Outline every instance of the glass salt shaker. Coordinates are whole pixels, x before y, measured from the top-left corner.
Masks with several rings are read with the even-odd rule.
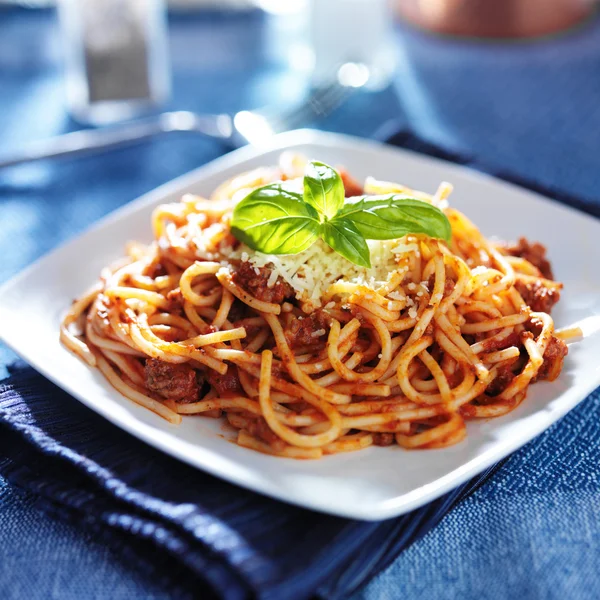
[[[335,71],[342,84],[358,87],[363,86],[372,89],[382,89],[388,84],[395,68],[396,62],[393,34],[393,22],[389,0],[308,0],[308,39],[312,54],[313,70],[313,81],[316,85],[329,84]]]
[[[167,49],[167,32],[166,9],[164,0],[59,0],[59,14],[64,41],[65,55],[67,98],[70,114],[76,120],[87,124],[100,125],[128,119],[158,108],[168,100],[170,92],[170,71]]]

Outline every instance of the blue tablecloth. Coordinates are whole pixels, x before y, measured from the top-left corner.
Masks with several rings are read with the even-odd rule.
[[[600,23],[597,19],[567,35],[533,43],[492,44],[434,38],[408,30],[397,31],[399,68],[392,88],[376,95],[358,95],[320,127],[369,137],[390,118],[402,119],[425,138],[481,157],[488,163],[566,190],[590,202],[600,202],[597,191],[600,172]],[[399,557],[397,561],[358,595],[367,600],[407,598],[600,598],[600,455],[598,433],[600,399],[597,393],[543,436],[515,454],[491,481],[451,512],[435,530]],[[223,150],[212,142],[194,138],[166,139],[97,159],[28,166],[0,173],[0,282],[114,208],[168,180],[219,155]],[[266,104],[290,102],[302,93],[305,81],[286,70],[285,42],[292,35],[285,24],[278,25],[256,13],[235,15],[174,16],[171,23],[174,72],[174,107],[206,111],[232,111]],[[79,531],[36,509],[36,499],[9,486],[0,476],[0,598],[169,598],[160,578],[145,579],[86,531]],[[74,128],[65,115],[60,63],[60,43],[53,12],[0,9],[0,153],[16,144]],[[13,355],[0,346],[0,376]],[[531,464],[547,466],[532,473]]]

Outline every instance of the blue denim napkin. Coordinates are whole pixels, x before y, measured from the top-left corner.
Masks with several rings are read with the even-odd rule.
[[[13,483],[39,495],[45,508],[64,519],[89,527],[138,569],[164,579],[174,597],[220,597],[229,599],[260,598],[268,599],[345,598],[392,562],[400,552],[435,526],[448,511],[499,469],[499,464],[438,500],[400,518],[374,523],[336,518],[290,506],[228,484],[163,455],[102,419],[21,362],[12,367],[11,376],[0,384],[0,457],[0,472]],[[428,144],[406,131],[397,131],[389,138],[391,143],[493,172],[469,158]],[[563,194],[561,200],[594,213],[593,208]],[[543,190],[536,184],[527,186],[557,198],[556,190]]]
[[[0,471],[9,481],[41,496],[42,505],[64,518],[93,528],[142,570],[163,576],[175,597],[198,596],[200,591],[227,599],[262,598],[267,599],[344,598],[392,562],[399,552],[431,529],[461,499],[484,481],[494,468],[429,505],[400,518],[377,523],[341,519],[290,506],[228,484],[166,456],[105,421],[21,362],[12,367],[11,376],[0,385],[0,457]]]

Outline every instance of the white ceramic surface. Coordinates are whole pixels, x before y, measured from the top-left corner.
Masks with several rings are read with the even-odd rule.
[[[600,285],[597,268],[600,222],[521,189],[449,163],[354,138],[302,130],[278,136],[269,150],[242,148],[152,192],[108,216],[83,235],[46,256],[0,289],[0,337],[41,373],[113,423],[164,452],[233,483],[294,504],[337,515],[372,520],[396,516],[423,505],[480,472],[535,437],[586,397],[600,382]],[[66,350],[59,343],[59,321],[69,303],[95,281],[102,267],[120,256],[127,240],[150,240],[150,211],[159,203],[176,200],[185,192],[207,194],[226,178],[253,167],[275,163],[281,150],[291,148],[329,163],[345,166],[360,179],[370,174],[381,179],[399,181],[421,190],[434,191],[441,180],[451,181],[456,186],[450,202],[465,213],[487,234],[510,240],[522,235],[546,243],[557,277],[565,283],[565,291],[554,315],[558,327],[582,322],[587,336],[572,344],[559,380],[533,385],[527,400],[507,417],[468,423],[468,439],[452,448],[426,451],[406,451],[397,447],[375,448],[327,457],[317,461],[301,461],[265,456],[225,441],[221,423],[199,417],[187,417],[178,428],[120,396],[100,375]]]

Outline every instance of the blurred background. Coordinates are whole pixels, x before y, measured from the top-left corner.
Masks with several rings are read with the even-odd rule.
[[[539,138],[547,129],[528,139],[526,129],[550,125],[541,120],[541,113],[552,113],[554,103],[561,102],[560,114],[575,108],[578,80],[570,70],[577,65],[582,74],[598,56],[594,0],[296,0],[0,0],[0,74],[2,102],[8,107],[0,116],[2,158],[14,158],[27,143],[83,127],[112,124],[165,111],[192,111],[200,115],[264,109],[279,118],[312,99],[311,91],[338,83],[356,92],[334,93],[335,101],[281,126],[312,126],[370,137],[387,121],[394,118],[425,138],[478,152],[497,142],[514,124],[521,144],[530,145],[532,161],[541,160]],[[507,159],[517,138],[502,141],[499,160]],[[189,153],[187,144],[204,145],[199,137],[182,145],[178,158]],[[561,119],[552,123],[554,134],[572,135],[573,130],[560,132]],[[595,90],[596,76],[586,82]],[[561,103],[566,93],[572,102]],[[248,141],[236,139],[232,146]],[[594,111],[581,111],[581,118]]]

